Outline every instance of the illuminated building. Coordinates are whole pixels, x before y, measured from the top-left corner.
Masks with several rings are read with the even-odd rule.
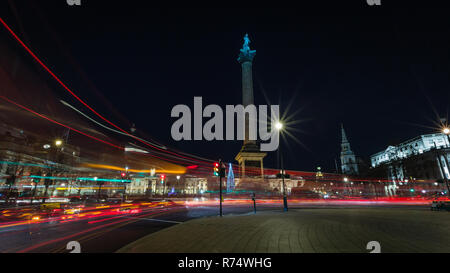
[[[17,193],[27,193],[29,196],[33,190],[36,197],[43,192],[44,185],[39,185],[39,183],[45,184],[45,178],[28,178],[32,175],[45,176],[57,171],[61,175],[65,175],[71,167],[71,166],[79,161],[79,149],[71,145],[64,145],[64,147],[55,147],[51,141],[46,141],[20,129],[1,123],[0,126],[0,191],[5,191],[11,188],[7,184],[8,178],[12,182],[11,191]],[[52,183],[50,194],[56,190]]]
[[[419,136],[401,143],[395,146],[389,146],[383,151],[374,154],[370,157],[373,170],[377,170],[381,174],[383,173],[388,175],[388,179],[395,181],[405,181],[415,179],[430,179],[435,180],[439,179],[450,178],[448,163],[450,160],[450,146],[447,137],[443,134],[437,133]]]
[[[201,194],[208,190],[208,182],[206,178],[192,177],[186,177],[184,180],[184,186],[182,190],[183,195],[184,194]]]
[[[394,159],[407,158],[414,155],[422,154],[435,148],[441,148],[448,147],[449,143],[447,137],[443,134],[439,133],[437,134],[432,134],[422,135],[412,139],[406,141],[396,146],[389,146],[383,151],[377,153],[371,156],[371,163],[372,167],[376,167],[383,163],[388,162]]]
[[[129,195],[144,195],[148,193],[150,193],[149,189],[153,189],[154,188],[155,190],[151,192],[156,192],[156,188],[157,180],[156,178],[143,177],[145,178],[132,178],[130,183],[126,185],[126,194]]]
[[[277,192],[281,194],[283,188],[282,183],[282,179],[280,178],[272,178],[268,179],[268,186],[269,186],[268,190],[276,193]],[[285,184],[286,192],[287,195],[290,195],[293,188],[296,188],[300,186],[298,185],[302,185],[302,179],[289,178],[285,178],[284,180]]]

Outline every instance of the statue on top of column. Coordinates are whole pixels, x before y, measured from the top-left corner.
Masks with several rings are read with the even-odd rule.
[[[249,44],[250,44],[250,40],[247,33],[244,37],[244,42],[242,48],[241,50],[240,48],[240,54],[238,60],[241,61],[245,61],[249,60],[251,61],[256,53],[256,50],[251,50]]]
[[[248,34],[245,34],[244,38],[244,42],[243,46],[242,51],[250,51],[250,46],[249,48],[250,40],[248,36]]]

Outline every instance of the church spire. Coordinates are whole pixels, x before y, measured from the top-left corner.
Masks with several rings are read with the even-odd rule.
[[[343,125],[343,123],[341,123],[341,129],[342,143],[346,143],[348,142],[345,131]]]
[[[356,175],[359,173],[357,160],[355,155],[351,149],[342,122],[341,125],[341,135],[342,139],[341,146],[341,169],[343,174],[347,174]]]

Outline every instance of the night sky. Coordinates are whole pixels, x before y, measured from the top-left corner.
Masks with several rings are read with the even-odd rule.
[[[447,117],[450,98],[450,24],[449,9],[442,7],[391,7],[383,2],[382,7],[370,7],[362,0],[339,5],[305,6],[279,8],[259,6],[252,8],[238,5],[228,8],[207,9],[194,7],[163,8],[142,5],[143,1],[119,1],[109,4],[104,1],[82,1],[82,7],[70,7],[63,1],[13,1],[18,15],[13,13],[7,1],[1,4],[0,14],[57,74],[81,97],[109,119],[128,129],[134,122],[139,131],[160,142],[183,151],[213,159],[221,158],[233,162],[242,142],[173,141],[169,133],[175,118],[170,117],[171,108],[180,103],[193,107],[193,96],[203,96],[203,104],[241,104],[241,69],[237,59],[245,33],[249,33],[251,48],[257,50],[253,65],[255,104],[266,104],[264,92],[271,103],[280,105],[282,113],[291,104],[287,115],[298,121],[292,133],[301,144],[289,138],[284,143],[286,168],[310,171],[321,165],[326,171],[332,171],[340,150],[340,123],[343,122],[352,147],[356,154],[364,158],[385,148],[421,134],[435,132],[436,114]],[[272,152],[265,160],[266,166],[276,167],[276,152]],[[55,89],[55,94],[65,93]],[[7,35],[2,28],[1,35]]]

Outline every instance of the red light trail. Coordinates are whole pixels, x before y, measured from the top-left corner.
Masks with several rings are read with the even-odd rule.
[[[202,167],[207,167],[213,160],[207,161],[181,155],[175,152],[159,148],[144,141],[132,135],[104,117],[90,106],[73,92],[50,68],[43,63],[39,58],[18,36],[0,16],[0,22],[14,38],[33,58],[37,62],[69,93],[96,115],[109,124],[131,137],[152,148],[160,151],[166,154],[169,154],[195,162],[200,162]],[[10,100],[2,96],[3,99],[20,107],[30,112],[48,120],[54,123],[70,129],[74,131],[96,140],[116,148],[123,150],[124,148],[108,142],[87,134],[63,124],[49,118],[32,110]],[[188,163],[150,155],[151,156],[163,160],[165,160],[180,164],[187,165]],[[307,174],[314,175],[314,172],[298,172],[288,171],[295,175],[302,175],[307,176]],[[273,174],[278,173],[279,170],[271,169],[266,169],[265,174]],[[248,173],[257,173],[258,169],[254,171],[249,168]],[[239,172],[234,164],[233,168],[236,173]],[[390,182],[384,179],[377,182]],[[354,180],[357,181],[371,181],[369,180]]]
[[[209,161],[205,161],[192,158],[181,155],[167,150],[161,149],[146,142],[141,140],[127,132],[104,117],[96,111],[85,102],[72,91],[67,85],[63,83],[61,79],[47,67],[19,37],[15,33],[0,16],[0,22],[17,41],[45,70],[67,91],[86,107],[103,120],[129,136],[157,150],[172,154],[195,162],[200,162],[209,163]]]
[[[119,149],[124,150],[124,148],[106,141],[90,135],[71,127],[67,125],[61,123],[43,115],[36,112],[31,109],[24,106],[9,99],[5,97],[0,95],[0,98],[23,109],[34,114],[51,122],[69,129],[88,137],[92,139],[96,140],[113,147]]]
[[[109,142],[90,135],[83,132],[72,127],[59,122],[52,119],[42,114],[38,113],[33,110],[18,103],[1,95],[0,94],[0,98],[25,110],[31,113],[47,120],[51,122],[69,129],[100,142],[121,150],[124,150],[124,148],[120,146],[113,144]],[[170,159],[164,158],[154,155],[148,155],[148,156],[163,160],[164,160],[172,162],[179,164],[185,164],[185,162],[182,162]],[[136,152],[130,152],[132,153],[139,154]]]

